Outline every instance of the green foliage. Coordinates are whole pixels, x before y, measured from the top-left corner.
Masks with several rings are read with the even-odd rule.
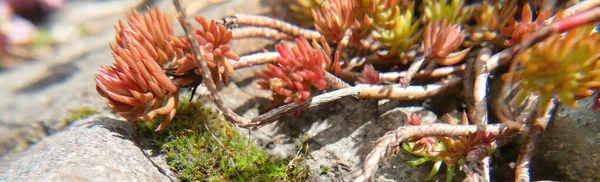
[[[402,11],[400,7],[395,7],[395,11],[400,12],[398,16],[394,16],[393,21],[394,26],[388,29],[384,28],[379,28],[375,31],[374,36],[375,39],[381,41],[384,46],[389,48],[387,55],[391,55],[398,56],[400,60],[404,60],[405,55],[405,51],[409,50],[410,46],[414,43],[421,37],[419,33],[416,32],[419,26],[420,25],[418,21],[414,21],[413,17],[414,15],[414,3],[411,3]]]
[[[218,117],[217,113],[212,112],[210,108],[204,106],[200,103],[183,102],[179,106],[177,114],[171,125],[161,132],[153,132],[154,122],[140,122],[139,127],[142,134],[153,138],[160,147],[161,153],[166,156],[167,162],[174,171],[180,175],[180,179],[184,181],[195,181],[199,180],[206,181],[272,181],[276,180],[295,181],[300,181],[307,177],[308,167],[300,160],[296,160],[288,165],[289,161],[268,155],[265,150],[260,149],[245,136],[239,134],[234,127]]]
[[[425,180],[428,181],[433,179],[433,178],[439,171],[443,162],[444,162],[443,158],[431,155],[424,151],[420,152],[414,152],[415,143],[401,143],[404,150],[414,155],[421,156],[421,158],[414,160],[408,162],[409,165],[413,166],[417,166],[423,164],[427,162],[434,162],[432,169],[429,174]],[[450,164],[446,163],[447,168],[446,169],[447,173],[446,177],[446,181],[449,182],[453,180],[454,174],[454,170],[455,164]],[[436,150],[442,151],[446,148],[443,143],[438,141],[433,145]]]
[[[449,3],[448,0],[436,0],[432,1],[427,1],[427,4],[425,8],[425,15],[429,21],[441,20],[446,19],[449,23],[454,24],[460,24],[464,22],[469,16],[470,12],[464,8],[465,1],[457,0],[451,0]]]
[[[590,96],[595,93],[591,90],[597,89],[600,85],[600,67],[598,55],[600,51],[600,34],[591,32],[595,26],[583,26],[579,28],[574,29],[562,35],[556,34],[548,38],[541,43],[527,49],[523,54],[519,55],[519,63],[524,68],[513,73],[507,73],[504,79],[506,80],[509,74],[514,74],[514,80],[519,81],[519,91],[515,99],[515,103],[523,103],[531,93],[539,95],[538,108],[538,112],[543,112],[551,98],[558,97],[562,103],[577,106],[576,99]]]
[[[73,108],[69,109],[68,114],[63,120],[60,125],[62,127],[64,127],[68,125],[72,122],[77,120],[85,118],[91,115],[99,113],[98,112],[98,111],[92,108],[88,107],[80,107],[76,108]]]

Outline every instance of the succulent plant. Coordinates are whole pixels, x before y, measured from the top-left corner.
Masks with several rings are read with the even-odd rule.
[[[119,115],[130,121],[138,119],[147,121],[152,119],[157,115],[166,115],[157,130],[160,130],[167,126],[175,114],[178,100],[179,88],[174,84],[163,70],[165,65],[176,55],[176,49],[168,44],[173,31],[166,17],[159,11],[148,8],[149,13],[142,17],[134,10],[132,15],[128,15],[129,27],[121,22],[115,27],[117,31],[116,36],[117,45],[111,44],[112,53],[115,60],[112,66],[102,66],[99,74],[95,74],[96,87],[99,94],[108,99],[108,106]]]
[[[538,14],[534,22],[533,17],[532,8],[529,4],[525,4],[522,9],[520,22],[513,20],[506,25],[506,26],[501,28],[500,31],[503,36],[511,38],[509,40],[505,41],[505,45],[513,45],[520,42],[525,39],[533,32],[539,27],[540,27],[545,20],[549,18],[550,14],[549,8]]]
[[[359,83],[368,84],[379,84],[380,82],[380,76],[378,70],[377,72],[373,66],[374,65],[369,64],[365,66],[364,67],[359,77],[358,76],[358,81]]]
[[[353,14],[354,5],[353,1],[337,0],[327,0],[324,4],[320,9],[316,8],[312,10],[313,18],[315,22],[315,29],[324,36],[327,41],[333,43],[340,42],[343,37],[345,33],[352,25],[355,21]]]
[[[505,26],[510,20],[514,20],[513,17],[517,10],[516,5],[516,1],[510,1],[503,3],[499,2],[495,3],[484,1],[479,8],[475,9],[473,13],[473,17],[476,23],[473,27],[467,27],[471,41],[478,42],[486,41],[490,41],[498,38],[500,28]]]
[[[157,114],[166,115],[162,123],[159,127],[160,130],[167,126],[173,117],[176,110],[176,105],[178,98],[178,87],[176,87],[162,70],[162,66],[158,64],[157,60],[153,59],[148,50],[139,42],[133,38],[125,36],[129,39],[127,47],[123,47],[111,45],[115,61],[112,66],[102,66],[100,73],[95,75],[96,87],[99,94],[108,99],[107,103],[110,108],[119,115],[131,121],[136,119],[147,120],[154,118]]]
[[[232,51],[228,44],[232,37],[232,32],[223,25],[222,24],[218,24],[213,20],[209,23],[204,17],[198,16],[194,18],[202,26],[203,30],[201,30],[194,28],[194,33],[200,44],[201,52],[211,71],[212,77],[217,85],[220,81],[227,87],[229,80],[229,76],[234,72],[233,68],[228,59],[239,61],[239,55]],[[174,74],[177,78],[176,82],[182,86],[196,86],[200,82],[194,81],[201,77],[201,72],[198,64],[194,56],[189,55],[177,60],[176,66],[176,70]],[[182,49],[187,52],[191,51],[192,47],[188,40],[184,38],[177,38],[172,42],[175,46]]]
[[[326,1],[324,0],[293,0],[293,2],[289,4],[290,11],[291,9],[294,13],[294,18],[298,24],[299,23],[301,26],[308,27],[313,27],[314,25],[314,20],[312,14],[312,9],[317,9],[321,7],[321,5]]]
[[[297,103],[303,103],[309,98],[311,90],[311,85],[320,90],[322,90],[327,86],[323,78],[323,67],[324,55],[322,50],[312,48],[305,38],[299,38],[295,40],[298,47],[296,48],[290,48],[288,44],[282,43],[276,46],[276,49],[281,56],[278,60],[276,64],[267,64],[268,69],[263,71],[262,73],[257,73],[257,77],[261,78],[259,84],[264,88],[271,89],[273,92],[273,100],[276,101],[283,99],[284,103],[296,102]]]
[[[445,19],[441,21],[437,20],[432,22],[431,22],[425,27],[424,34],[423,46],[427,56],[435,60],[438,64],[443,65],[452,65],[457,63],[461,61],[466,55],[469,52],[470,48],[468,48],[458,52],[454,52],[462,43],[464,39],[464,33],[458,25],[452,25],[447,23]]]
[[[141,43],[144,48],[148,51],[152,57],[161,66],[172,61],[175,57],[179,57],[183,55],[182,50],[171,45],[171,40],[174,35],[171,21],[156,7],[153,9],[149,7],[147,9],[148,13],[141,15],[134,9],[131,14],[127,13],[126,16],[128,20],[127,25],[119,20],[118,26],[115,26],[116,31],[115,40],[120,47],[125,47],[129,44],[131,44],[128,37],[132,38]]]
[[[551,36],[540,43],[528,49],[518,57],[522,69],[514,73],[506,73],[514,75],[514,79],[519,82],[520,89],[516,98],[517,103],[523,102],[527,96],[531,93],[539,95],[539,108],[543,109],[551,98],[558,96],[560,102],[576,106],[575,100],[580,97],[584,97],[592,95],[597,88],[600,87],[600,58],[598,53],[600,53],[600,37],[597,32],[593,32],[594,25],[591,25],[568,31],[566,35],[556,34]]]
[[[442,164],[446,164],[447,168],[446,181],[449,182],[453,180],[455,167],[463,165],[468,154],[475,149],[477,145],[492,143],[491,136],[481,135],[484,133],[479,133],[473,137],[460,136],[462,137],[452,137],[434,136],[430,137],[414,138],[402,143],[402,147],[408,152],[421,157],[422,158],[407,162],[411,165],[416,166],[430,161],[434,162],[434,165],[426,180],[431,180],[439,171]],[[468,125],[468,120],[465,113],[461,119],[456,119],[446,114],[448,124],[456,125],[457,124]],[[412,125],[421,125],[421,114],[412,113],[410,116],[406,116],[407,122]]]
[[[377,53],[386,56],[396,56],[405,64],[408,62],[405,58],[406,51],[410,49],[410,47],[421,37],[416,32],[420,24],[413,20],[414,10],[414,3],[410,3],[405,7],[404,11],[397,16],[393,16],[393,27],[388,29],[389,28],[377,28],[373,35],[376,40],[381,41],[384,46],[390,50]],[[394,11],[401,12],[400,8],[396,6]]]
[[[465,0],[433,0],[431,1],[423,1],[423,3],[426,3],[424,10],[424,14],[428,21],[445,20],[452,24],[462,24],[470,15],[470,10],[464,8],[465,4]]]
[[[399,15],[400,11],[399,7],[400,0],[354,0],[356,5],[357,5],[356,10],[354,13],[357,20],[361,21],[368,26],[379,27],[386,29],[394,29],[395,25],[394,19]]]

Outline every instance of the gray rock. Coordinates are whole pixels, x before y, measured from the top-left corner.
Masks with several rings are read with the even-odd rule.
[[[600,164],[600,155],[597,154],[600,149],[600,111],[589,111],[593,102],[593,98],[589,97],[576,102],[581,106],[578,108],[572,108],[566,105],[560,105],[554,117],[547,128],[542,134],[541,141],[536,152],[536,158],[539,158],[542,164],[551,170],[556,170],[566,177],[565,181],[594,181],[600,179]]]
[[[8,155],[2,159],[0,170],[0,181],[178,181],[165,162],[161,162],[160,158],[147,156],[137,144],[133,135],[136,131],[135,126],[129,122],[103,117],[97,117],[75,122],[73,126],[43,139],[22,153]]]

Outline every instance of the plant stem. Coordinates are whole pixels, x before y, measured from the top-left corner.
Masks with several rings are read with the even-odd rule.
[[[303,36],[307,39],[314,39],[322,37],[322,35],[316,31],[302,28],[292,24],[265,16],[253,15],[240,14],[236,14],[232,17],[235,17],[235,23],[239,24],[240,26],[247,25],[261,27],[266,27],[278,30],[286,34],[296,37]]]
[[[533,157],[533,152],[541,134],[545,129],[551,118],[554,109],[556,105],[556,99],[552,98],[549,102],[548,106],[545,108],[544,113],[540,113],[540,114],[533,123],[531,128],[527,134],[527,139],[526,143],[521,146],[516,164],[515,174],[516,178],[515,182],[516,181],[530,181],[530,177],[529,172],[531,160]]]
[[[352,181],[358,182],[367,181],[372,178],[381,160],[386,157],[391,157],[394,153],[395,149],[404,141],[410,138],[415,138],[439,136],[453,137],[470,135],[475,133],[478,129],[476,125],[462,125],[440,124],[428,124],[430,125],[406,126],[402,126],[393,131],[388,132],[377,140],[373,149],[367,156],[364,161],[363,170],[361,174]],[[487,125],[486,135],[489,134],[496,137],[500,132],[501,128],[499,124],[495,124],[491,125]]]
[[[293,39],[293,36],[291,36],[278,30],[266,27],[238,27],[240,28],[236,28],[232,29],[232,38],[237,39],[241,38],[260,37],[267,38],[275,40],[289,40]]]
[[[433,78],[438,77],[444,77],[454,73],[457,73],[465,70],[466,66],[465,64],[460,64],[462,65],[450,66],[449,66],[437,68],[427,74],[425,71],[419,71],[414,77],[414,78],[423,77]],[[407,73],[407,71],[402,71],[400,72],[388,72],[380,73],[380,79],[384,81],[393,82],[397,82],[399,78],[406,77]]]
[[[328,83],[326,84],[337,89],[347,88],[351,87],[349,84],[332,74],[326,71],[323,71],[323,79]]]
[[[427,58],[424,56],[420,56],[422,57],[418,57],[410,66],[406,73],[406,75],[402,80],[401,84],[405,86],[411,85],[410,84],[410,82],[419,70],[422,65],[426,60]]]
[[[418,100],[425,99],[440,93],[447,89],[450,86],[456,85],[460,82],[460,78],[456,78],[437,84],[432,84],[424,86],[408,86],[410,87],[395,86],[359,85],[352,87],[345,88],[322,94],[311,98],[302,104],[292,103],[281,106],[259,116],[252,118],[252,122],[247,124],[239,125],[239,127],[255,129],[275,121],[282,116],[291,113],[296,112],[298,108],[302,108],[302,109],[314,107],[343,98],[351,97],[354,98],[365,98],[380,99],[384,98],[406,100]]]
[[[196,55],[196,60],[200,66],[202,73],[203,79],[216,105],[223,113],[228,122],[235,125],[241,124],[245,124],[251,121],[247,119],[238,115],[229,108],[225,106],[222,100],[218,94],[217,88],[212,78],[211,73],[206,63],[202,58],[203,58],[200,48],[199,42],[193,34],[193,30],[191,28],[191,24],[187,18],[187,16],[185,13],[185,8],[181,6],[181,0],[172,0],[178,12],[183,25],[183,28],[186,34],[186,36],[190,41],[192,45],[192,52]]]
[[[475,110],[475,117],[473,122],[478,125],[486,125],[488,121],[487,101],[487,96],[488,80],[489,74],[486,67],[486,63],[490,56],[491,52],[489,48],[483,48],[479,53],[476,60],[474,64],[474,71],[475,77],[473,89],[473,95]]]
[[[239,61],[236,61],[230,60],[230,63],[234,69],[239,69],[247,67],[253,67],[251,66],[266,64],[271,63],[275,63],[280,56],[279,53],[275,52],[270,52],[266,53],[258,53],[249,55],[245,55],[240,57]]]
[[[486,67],[486,63],[490,56],[491,52],[489,48],[485,47],[480,50],[475,61],[474,66],[474,72],[475,78],[473,88],[473,93],[474,107],[475,111],[473,117],[474,115],[474,123],[478,126],[478,130],[485,131],[485,127],[488,123],[487,96],[488,80],[489,74]],[[490,173],[489,169],[490,158],[486,156],[482,161],[483,172],[482,176],[486,181],[490,181]],[[482,150],[487,150],[484,143],[481,148],[485,148]]]

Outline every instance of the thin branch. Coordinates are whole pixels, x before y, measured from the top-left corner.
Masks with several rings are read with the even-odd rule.
[[[234,22],[242,26],[247,25],[261,27],[267,27],[279,30],[284,33],[296,37],[303,36],[308,39],[314,39],[322,37],[322,35],[316,31],[302,28],[298,26],[279,20],[270,17],[257,15],[238,14],[234,14]]]
[[[568,16],[576,13],[585,11],[600,5],[600,0],[586,0],[578,3],[564,10],[563,13]],[[542,23],[545,25],[547,25],[552,23],[555,17],[555,16],[549,18]]]
[[[323,78],[327,83],[327,85],[337,89],[347,88],[351,87],[349,84],[332,74],[326,71],[323,71]]]
[[[271,63],[275,63],[280,56],[280,54],[276,52],[269,52],[267,53],[258,53],[249,55],[245,55],[240,57],[239,61],[229,60],[231,65],[235,69],[239,69],[252,66],[266,64]]]
[[[302,108],[302,109],[315,107],[323,104],[343,98],[351,97],[354,98],[369,98],[382,99],[384,98],[406,100],[418,100],[425,99],[443,92],[449,87],[457,84],[460,82],[460,78],[455,78],[438,84],[433,84],[422,86],[415,86],[403,87],[399,85],[394,86],[362,85],[362,84],[352,87],[341,89],[315,96],[311,98],[302,104],[292,103],[276,108],[266,113],[251,119],[252,123],[238,125],[239,127],[255,129],[275,121],[280,117],[284,115],[296,112],[298,108]]]
[[[474,123],[478,126],[479,130],[484,131],[485,127],[488,123],[487,96],[488,80],[489,74],[486,67],[486,63],[490,56],[491,52],[489,48],[485,47],[480,50],[477,56],[477,59],[474,64],[474,72],[475,78],[473,88],[473,96],[475,112],[474,117]],[[487,155],[483,155],[486,156],[482,161],[483,172],[482,176],[486,181],[490,181],[490,169],[489,167],[490,159]],[[494,147],[487,144],[483,143],[476,146],[473,152],[479,151],[483,154],[487,154],[487,151],[491,150]]]
[[[255,129],[259,128],[264,125],[269,124],[275,121],[280,117],[297,111],[299,109],[310,108],[319,106],[323,104],[338,100],[343,98],[352,97],[356,98],[360,90],[356,87],[347,88],[321,94],[311,98],[305,102],[301,104],[295,103],[295,102],[281,106],[259,116],[252,118],[252,122],[246,125],[240,125],[240,127]]]
[[[444,77],[454,73],[458,73],[464,71],[466,67],[465,63],[460,65],[453,66],[449,66],[437,68],[432,71],[428,73],[424,71],[423,70],[418,72],[414,77],[414,78],[425,77],[431,78],[440,77]],[[407,73],[407,71],[403,71],[399,72],[388,72],[380,73],[380,79],[384,81],[393,82],[397,82],[400,78],[405,77],[406,77]]]
[[[506,144],[519,134],[520,134],[523,129],[524,123],[528,123],[536,118],[537,112],[537,100],[538,102],[537,96],[529,96],[524,109],[516,118],[514,122],[508,122],[502,123],[503,127],[507,128],[503,134],[497,138],[496,138],[495,142],[497,146],[502,146]]]
[[[463,93],[465,101],[464,101],[467,107],[467,109],[468,117],[469,121],[475,121],[475,115],[474,117],[475,111],[474,106],[473,91],[474,83],[473,72],[475,59],[471,58],[468,58],[466,62],[466,66],[465,70],[463,74]]]
[[[425,62],[427,58],[424,56],[420,56],[422,57],[417,58],[410,66],[406,73],[405,77],[403,78],[401,83],[406,86],[408,86],[413,77],[414,77],[421,67],[424,62]]]
[[[500,65],[504,65],[509,64],[513,56],[513,54],[519,48],[518,45],[515,46],[507,48],[502,51],[495,54],[490,57],[486,63],[486,66],[489,72],[491,72],[498,68]]]
[[[419,100],[431,97],[431,96],[436,95],[443,91],[447,90],[448,87],[457,85],[461,79],[457,77],[458,78],[452,78],[444,81],[440,84],[432,84],[424,86],[410,86],[406,87],[402,85],[378,85],[360,84],[354,87],[358,87],[360,91],[359,96],[361,98],[386,99],[412,100]]]
[[[530,130],[529,130],[526,143],[522,145],[519,152],[519,156],[517,160],[515,172],[516,180],[514,181],[530,181],[529,171],[531,159],[533,158],[533,153],[536,145],[539,139],[541,133],[544,131],[552,116],[553,111],[556,105],[556,99],[551,99],[548,105],[542,114],[538,116],[534,122]]]
[[[208,89],[215,104],[223,113],[226,119],[231,123],[235,125],[248,123],[251,121],[247,119],[238,115],[225,105],[222,100],[218,94],[217,88],[212,78],[211,73],[206,63],[202,58],[203,58],[200,48],[199,42],[193,34],[193,30],[185,12],[185,8],[181,6],[181,0],[173,0],[173,2],[181,19],[186,36],[190,41],[192,45],[192,50],[196,57],[196,60],[200,66],[202,72],[202,76],[207,88]]]
[[[291,36],[278,30],[266,27],[238,27],[240,28],[236,28],[232,29],[232,38],[236,39],[243,38],[258,37],[267,38],[275,40],[289,40],[293,39],[293,36]]]
[[[368,154],[364,161],[363,170],[361,174],[353,180],[356,182],[368,181],[372,178],[379,165],[380,161],[384,158],[388,158],[395,154],[394,149],[399,147],[401,143],[410,138],[416,138],[438,136],[454,137],[461,136],[465,136],[473,134],[478,130],[476,125],[461,125],[439,124],[429,124],[431,125],[408,126],[402,126],[393,131],[388,132],[376,141],[374,149]],[[486,135],[489,134],[496,136],[500,133],[501,129],[500,124],[495,124],[486,126]]]
[[[487,48],[483,48],[477,56],[477,59],[474,64],[474,71],[475,77],[473,89],[473,94],[475,110],[475,119],[473,122],[478,125],[486,125],[488,121],[487,120],[488,116],[487,105],[487,96],[488,80],[489,74],[486,67],[486,63],[490,56],[491,51]]]

